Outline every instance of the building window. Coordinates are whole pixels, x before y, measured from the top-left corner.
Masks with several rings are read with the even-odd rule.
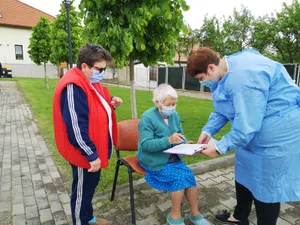
[[[150,81],[157,81],[158,73],[158,67],[156,66],[154,67],[150,67]]]
[[[21,45],[15,45],[15,50],[16,60],[23,60],[24,59],[23,52],[23,46]]]

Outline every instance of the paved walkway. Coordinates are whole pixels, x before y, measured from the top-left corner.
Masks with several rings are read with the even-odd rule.
[[[26,103],[15,82],[0,82],[0,182],[1,186],[0,195],[0,225],[7,225],[11,224],[18,225],[28,224],[37,225],[41,224],[46,225],[57,225],[70,224],[67,220],[66,214],[70,215],[69,196],[64,187],[59,173],[51,157],[48,149],[43,139],[39,134],[36,123],[33,118],[29,105]]]
[[[220,210],[232,210],[236,204],[234,184],[234,171],[233,166],[225,169],[221,169],[195,176],[196,178],[199,190],[199,195],[198,197],[200,210],[208,219],[212,224],[218,224],[214,222],[213,215]],[[166,217],[171,208],[170,194],[151,189],[149,190],[139,190],[135,192],[136,211],[137,221],[138,219],[137,225],[166,225]],[[131,220],[129,196],[128,194],[117,193],[114,203],[110,203],[109,199],[110,195],[105,196],[94,205],[98,208],[94,211],[97,216],[106,218],[112,221],[116,225],[126,225],[131,224]],[[300,225],[300,203],[284,203],[281,207],[280,217],[276,225]],[[185,200],[182,206],[182,211],[187,225],[192,225],[188,220],[189,207]],[[256,224],[256,219],[254,207],[250,217],[251,225]]]

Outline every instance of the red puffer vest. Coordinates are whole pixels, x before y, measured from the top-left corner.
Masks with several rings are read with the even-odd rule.
[[[72,145],[71,144],[68,139],[66,127],[61,114],[60,103],[61,94],[63,90],[67,85],[72,83],[82,88],[87,97],[89,112],[89,120],[88,129],[90,138],[94,143],[98,152],[99,157],[101,161],[101,168],[106,168],[108,165],[108,149],[109,127],[108,115],[106,110],[95,90],[96,88],[99,92],[99,87],[93,88],[81,70],[74,68],[67,72],[59,82],[55,89],[53,103],[53,118],[55,139],[58,150],[65,160],[78,167],[89,169],[90,165],[85,156],[81,155],[81,152]],[[100,84],[101,86],[101,95],[109,105],[111,109],[112,127],[112,134],[113,144],[116,145],[117,139],[117,128],[116,117],[113,106],[110,103],[111,99],[108,89]]]

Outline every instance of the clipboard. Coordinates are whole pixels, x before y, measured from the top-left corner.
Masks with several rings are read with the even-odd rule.
[[[169,149],[164,151],[165,154],[175,154],[191,156],[198,154],[203,150],[202,148],[203,144],[179,144],[181,145],[177,145]]]

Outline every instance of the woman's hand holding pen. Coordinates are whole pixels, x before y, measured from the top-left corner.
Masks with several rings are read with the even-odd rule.
[[[183,134],[178,133],[174,133],[174,134],[170,136],[168,140],[170,144],[179,144],[185,141],[186,140]]]

